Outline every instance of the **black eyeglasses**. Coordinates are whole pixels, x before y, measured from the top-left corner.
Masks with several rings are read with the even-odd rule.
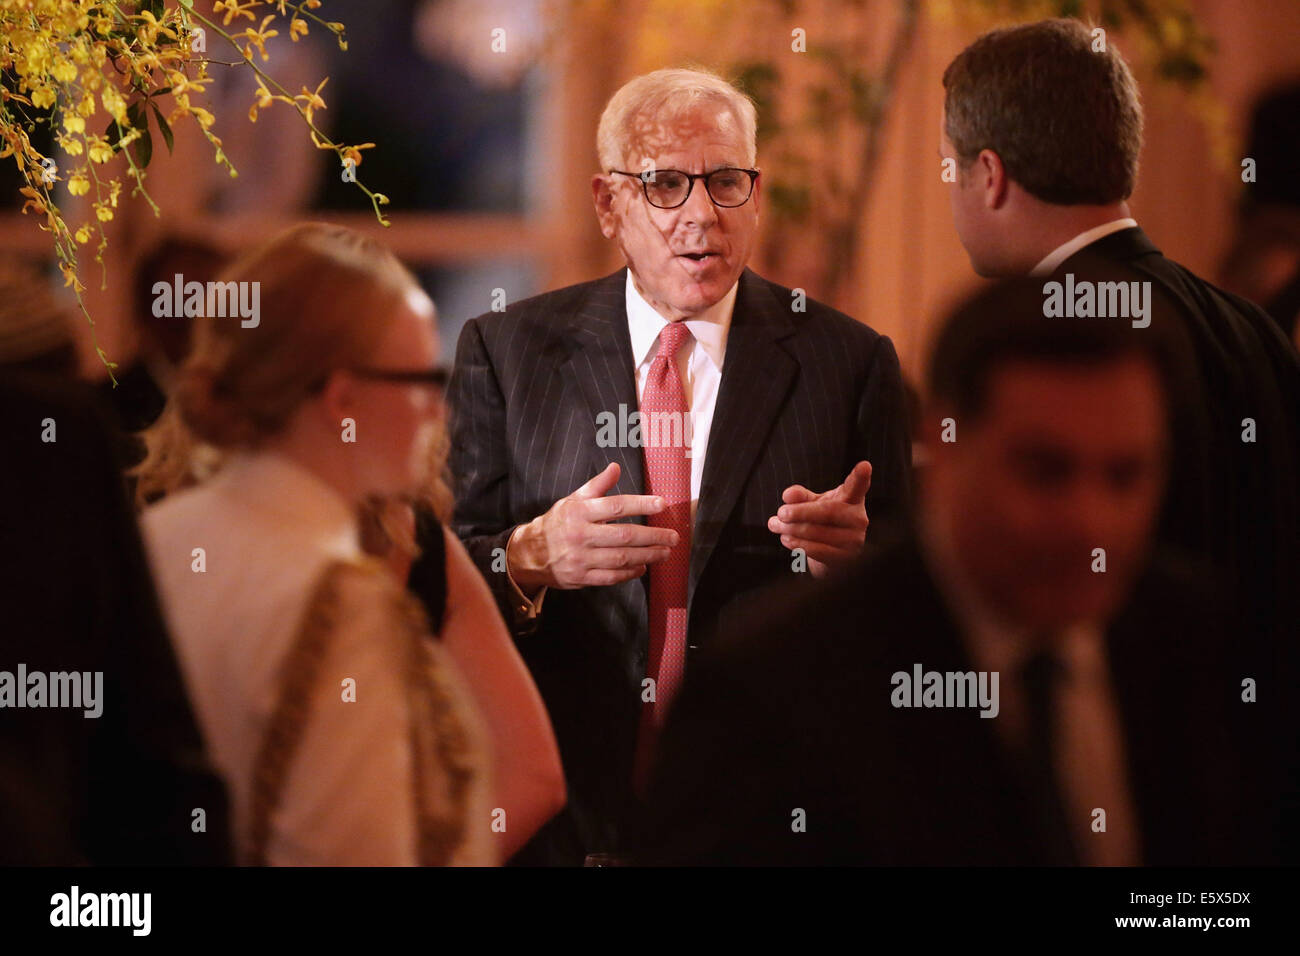
[[[704,180],[707,193],[714,204],[720,207],[732,208],[744,205],[752,194],[754,183],[759,174],[758,170],[725,167],[703,174],[691,174],[674,169],[648,170],[642,174],[613,169],[609,172],[639,178],[648,203],[658,208],[667,209],[679,207],[687,201],[698,178]]]
[[[422,370],[391,370],[366,367],[350,367],[340,370],[349,372],[359,378],[403,384],[425,385],[445,389],[449,376],[445,369],[438,367]],[[332,373],[327,373],[313,383],[311,391],[315,392],[324,388]]]
[[[361,378],[404,384],[412,384],[445,387],[448,380],[447,370],[439,367],[423,370],[391,370],[362,367],[353,367],[345,370]]]

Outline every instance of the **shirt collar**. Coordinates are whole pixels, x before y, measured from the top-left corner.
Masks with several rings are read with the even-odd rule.
[[[738,280],[719,301],[695,317],[684,320],[692,335],[718,370],[722,368],[728,334],[738,288]],[[668,322],[637,292],[630,268],[627,273],[625,299],[634,364],[637,369],[650,358],[660,332]]]
[[[1088,245],[1106,236],[1124,229],[1137,227],[1137,221],[1132,218],[1123,218],[1108,222],[1085,231],[1058,247],[1050,253],[1031,271],[1030,275],[1039,276],[1051,274],[1059,265],[1076,252]]]
[[[358,513],[342,495],[321,478],[283,454],[266,450],[233,452],[223,461],[218,472],[211,480],[215,489],[237,497],[240,507],[264,513],[282,533],[301,533],[320,541],[327,550],[340,556],[355,556],[361,553]]]

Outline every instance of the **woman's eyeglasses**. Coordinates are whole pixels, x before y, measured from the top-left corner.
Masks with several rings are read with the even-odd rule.
[[[442,390],[446,387],[449,377],[447,370],[441,367],[419,370],[392,370],[360,366],[340,369],[362,379],[402,384],[424,385]],[[317,392],[324,388],[332,372],[323,376],[312,384],[311,392]]]
[[[438,367],[425,370],[392,370],[363,367],[353,367],[345,370],[361,378],[405,384],[429,385],[441,388],[447,386],[448,374],[445,369]]]

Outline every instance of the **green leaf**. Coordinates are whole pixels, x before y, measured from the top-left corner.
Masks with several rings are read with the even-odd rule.
[[[104,137],[110,144],[114,153],[118,152],[120,148],[119,142],[124,132],[115,119],[110,119],[104,133]]]
[[[135,161],[137,166],[142,169],[147,168],[152,156],[152,138],[149,130],[145,128],[140,138],[133,144],[135,147]]]
[[[162,135],[170,155],[173,150],[173,134],[168,123],[155,104],[151,100],[150,105],[153,111],[159,130]]]

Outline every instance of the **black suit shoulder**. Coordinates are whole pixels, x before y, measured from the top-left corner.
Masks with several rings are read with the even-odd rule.
[[[867,382],[871,371],[880,371],[891,383],[902,378],[896,351],[891,340],[862,321],[804,294],[802,290],[786,287],[746,270],[740,282],[749,296],[767,298],[766,302],[750,304],[769,314],[779,313],[788,317],[795,332],[791,345],[797,352],[803,343],[809,344],[803,357],[825,371],[840,366],[849,381]]]
[[[616,295],[620,301],[624,293],[624,269],[616,272],[603,277],[544,292],[507,304],[503,311],[488,311],[469,320],[468,325],[473,325],[489,348],[522,333],[528,335],[562,335],[570,318],[581,313],[587,304],[593,304],[593,299],[606,299]]]
[[[624,269],[608,276],[546,292],[508,304],[503,311],[489,311],[467,321],[460,334],[449,393],[454,402],[483,401],[491,391],[510,396],[518,386],[533,384],[538,376],[563,363],[577,346],[572,333],[575,323],[589,312],[597,323],[601,317],[622,306]]]
[[[1243,338],[1243,329],[1224,323],[1223,319],[1244,321],[1270,359],[1284,368],[1294,370],[1299,366],[1296,352],[1266,311],[1250,300],[1224,289],[1163,254],[1140,228],[1130,228],[1110,235],[1087,246],[1063,262],[1057,272],[1094,270],[1101,275],[1120,267],[1152,280],[1168,295],[1173,297],[1178,308],[1183,312],[1199,318],[1224,346],[1235,351],[1245,348],[1249,351],[1255,343]]]

